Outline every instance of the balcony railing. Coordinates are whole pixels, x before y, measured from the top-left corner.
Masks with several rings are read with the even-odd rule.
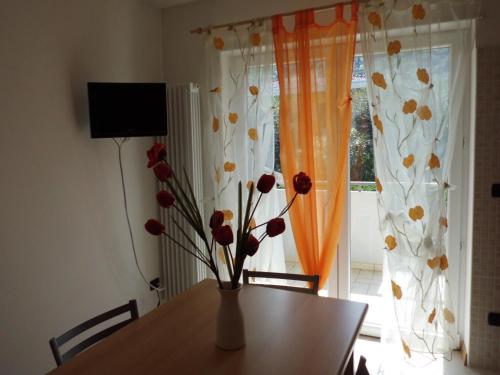
[[[361,191],[359,192],[366,191],[376,191],[376,189],[375,182],[363,181],[351,181],[350,184],[350,190],[353,191]]]

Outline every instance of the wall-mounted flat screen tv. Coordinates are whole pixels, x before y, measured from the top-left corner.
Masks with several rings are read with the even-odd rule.
[[[88,91],[91,137],[96,138],[155,136],[167,134],[166,84],[162,83],[122,83],[88,82]]]

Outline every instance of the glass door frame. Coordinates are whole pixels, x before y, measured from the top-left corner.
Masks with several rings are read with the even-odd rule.
[[[468,181],[471,177],[471,173],[466,167],[469,163],[468,148],[467,141],[469,137],[469,131],[465,129],[470,116],[470,108],[467,109],[469,116],[465,116],[457,127],[456,140],[450,174],[451,183],[457,186],[454,190],[450,191],[448,217],[449,215],[448,252],[449,266],[448,278],[452,287],[452,294],[453,304],[459,309],[456,309],[459,321],[458,332],[463,331],[464,319],[467,313],[463,308],[464,296],[461,290],[462,280],[467,276],[462,273],[465,245],[467,241],[467,230],[463,230],[467,225],[467,219],[462,217],[467,211],[468,202],[463,200],[464,196],[470,198]],[[348,154],[346,173],[347,175],[345,213],[335,261],[329,278],[327,282],[329,297],[345,299],[350,300],[351,272],[351,250],[350,246],[351,230],[350,226],[351,218],[350,177],[350,162]],[[442,47],[450,47],[449,68],[449,75],[450,83],[455,76],[454,71],[455,67],[453,63],[456,59],[457,51],[460,41],[454,29],[449,29],[441,32],[446,42]],[[380,338],[381,326],[364,325],[360,333]],[[358,42],[356,46],[356,56],[362,55],[358,35]],[[459,251],[450,251],[450,249],[459,249]],[[402,34],[401,38],[406,38]]]

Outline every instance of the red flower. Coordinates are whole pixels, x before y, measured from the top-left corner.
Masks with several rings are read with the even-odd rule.
[[[285,230],[285,222],[283,218],[276,218],[269,220],[266,227],[266,232],[269,237],[274,237],[284,232]]]
[[[174,203],[175,201],[175,197],[169,192],[164,190],[159,192],[158,192],[156,197],[158,202],[162,207],[167,208],[171,207]]]
[[[294,189],[298,194],[307,194],[311,188],[312,187],[312,183],[310,177],[305,174],[304,172],[300,172],[293,177],[293,181]]]
[[[166,148],[164,144],[159,143],[155,143],[147,152],[147,156],[149,160],[148,163],[147,167],[150,168],[157,164],[160,160],[163,160],[166,156]]]
[[[224,221],[224,213],[221,211],[214,211],[210,219],[209,225],[212,230],[222,226],[222,225]]]
[[[216,241],[218,243],[223,246],[227,246],[233,242],[233,233],[231,228],[228,224],[224,226],[219,226],[212,230],[212,234]]]
[[[145,224],[145,228],[150,234],[155,235],[159,235],[163,233],[165,229],[164,225],[158,221],[154,219],[149,219]]]
[[[262,193],[268,193],[273,187],[275,183],[275,179],[274,175],[264,174],[263,174],[258,181],[257,186],[257,190],[258,190]]]
[[[153,169],[154,172],[157,178],[161,181],[167,181],[171,176],[172,178],[173,173],[172,169],[168,163],[161,163],[156,165]]]
[[[245,246],[245,250],[248,256],[252,256],[255,255],[258,249],[260,244],[257,238],[250,234],[248,238]]]

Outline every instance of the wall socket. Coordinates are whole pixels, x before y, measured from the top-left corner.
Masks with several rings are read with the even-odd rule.
[[[492,197],[496,198],[500,197],[500,184],[498,183],[493,183],[491,189],[491,193]]]
[[[495,326],[499,326],[500,328],[500,313],[493,312],[489,312],[491,313],[488,313],[488,325]]]
[[[150,287],[149,288],[151,291],[155,289],[151,286],[153,286],[157,288],[161,287],[160,286],[160,281],[159,277],[158,277],[154,279],[149,282],[150,283]]]

